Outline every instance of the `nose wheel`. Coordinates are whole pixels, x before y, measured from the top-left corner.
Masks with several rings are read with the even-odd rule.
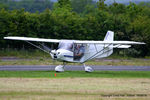
[[[86,66],[84,63],[83,65],[85,69],[85,72],[93,72],[94,71],[93,68],[89,67],[91,66]]]
[[[55,67],[55,71],[58,72],[64,72],[64,66],[63,65],[59,65]]]
[[[63,65],[59,65],[55,67],[55,71],[58,72],[64,72],[64,67],[66,64],[67,63],[63,63]]]

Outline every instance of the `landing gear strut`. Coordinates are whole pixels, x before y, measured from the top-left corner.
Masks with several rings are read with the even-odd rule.
[[[94,71],[90,66],[86,66],[84,63],[83,65],[85,69],[85,72],[93,72]]]

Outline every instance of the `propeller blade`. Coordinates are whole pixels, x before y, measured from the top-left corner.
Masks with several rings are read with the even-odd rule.
[[[43,48],[44,49],[49,52],[51,52],[52,49],[47,46],[43,44],[41,44]]]

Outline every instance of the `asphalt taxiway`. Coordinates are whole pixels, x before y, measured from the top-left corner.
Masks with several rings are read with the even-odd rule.
[[[0,66],[0,70],[3,71],[1,70],[12,71],[47,71],[54,70],[56,66],[57,65],[9,65],[5,66]],[[100,71],[150,71],[150,66],[89,66],[91,67],[95,70]],[[84,71],[84,67],[80,65],[66,65],[65,68],[65,70],[72,71]]]

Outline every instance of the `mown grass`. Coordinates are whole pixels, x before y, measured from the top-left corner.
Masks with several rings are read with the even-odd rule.
[[[42,51],[35,49],[37,50],[31,50],[33,49],[29,50],[31,49],[27,50],[23,50],[25,49],[20,50],[14,49],[4,49],[0,50],[0,57],[10,57],[25,58],[46,58],[50,57],[50,55]]]
[[[150,60],[140,59],[123,60],[117,59],[109,59],[111,60],[107,59],[102,59],[100,60],[95,60],[87,61],[86,64],[89,65],[108,65],[117,66],[121,65],[128,66],[150,66]],[[5,60],[7,61],[0,60],[0,65],[58,65],[63,63],[61,62],[51,60],[53,59],[47,58],[41,58],[39,59],[26,59],[10,60]],[[67,63],[67,65],[82,65],[79,63]]]
[[[14,77],[29,78],[65,78],[72,77],[70,78],[81,77],[87,77],[87,78],[91,77],[96,78],[94,77],[100,78],[98,77],[103,78],[150,78],[150,72],[148,71],[95,71],[91,73],[87,73],[83,71],[66,71],[62,73],[57,73],[54,71],[0,71],[0,77]],[[56,77],[55,75],[56,73]]]
[[[150,98],[150,79],[146,78],[56,78],[7,78],[0,78],[0,99],[3,100],[67,100],[117,100],[149,100]]]

